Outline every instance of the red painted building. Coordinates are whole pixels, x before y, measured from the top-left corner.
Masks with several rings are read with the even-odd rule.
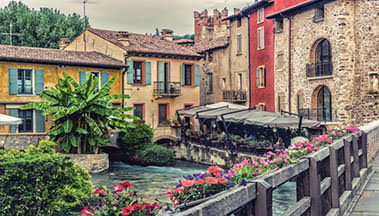
[[[274,28],[275,24],[275,20],[265,18],[266,16],[309,0],[260,0],[242,11],[243,14],[249,17],[249,37],[250,45],[249,43],[250,51],[249,55],[250,57],[250,107],[254,107],[258,105],[260,109],[272,112],[275,112],[274,73],[274,45],[275,33]]]

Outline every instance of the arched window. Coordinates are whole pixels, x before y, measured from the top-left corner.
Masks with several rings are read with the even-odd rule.
[[[318,44],[316,49],[315,56],[315,76],[325,76],[332,75],[332,62],[331,49],[329,41],[325,39],[322,39]]]
[[[319,91],[317,97],[317,117],[318,121],[332,121],[332,99],[330,91],[326,86],[323,86]]]

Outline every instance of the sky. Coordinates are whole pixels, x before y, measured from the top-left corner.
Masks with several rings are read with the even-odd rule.
[[[168,28],[174,30],[174,35],[192,34],[194,30],[193,23],[193,12],[207,9],[209,15],[213,13],[214,8],[221,10],[226,6],[229,10],[229,15],[233,14],[233,7],[241,8],[247,6],[249,3],[252,4],[253,0],[88,0],[86,7],[86,15],[89,16],[91,27],[114,30],[124,30],[137,33],[155,33],[155,28],[161,29]],[[57,8],[64,13],[76,13],[83,14],[83,0],[20,0],[31,8],[38,9],[42,7],[53,8]],[[0,0],[0,7],[6,6],[11,0]]]

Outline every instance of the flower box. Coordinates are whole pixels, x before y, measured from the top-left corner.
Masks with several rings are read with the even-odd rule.
[[[229,189],[210,196],[202,199],[197,200],[182,204],[178,205],[175,209],[180,209],[178,210],[183,211],[191,208],[201,204],[207,201],[215,198],[223,194],[228,192],[231,189]]]

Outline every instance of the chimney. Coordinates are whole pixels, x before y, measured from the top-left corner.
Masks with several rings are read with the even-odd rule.
[[[70,43],[71,41],[67,38],[61,38],[59,42],[59,46],[60,50],[62,50],[66,48]]]
[[[162,36],[164,40],[169,41],[173,41],[173,30],[167,29],[163,29],[161,33]]]
[[[117,40],[121,45],[126,47],[130,46],[130,37],[129,39],[130,33],[127,31],[119,31],[117,35]]]

